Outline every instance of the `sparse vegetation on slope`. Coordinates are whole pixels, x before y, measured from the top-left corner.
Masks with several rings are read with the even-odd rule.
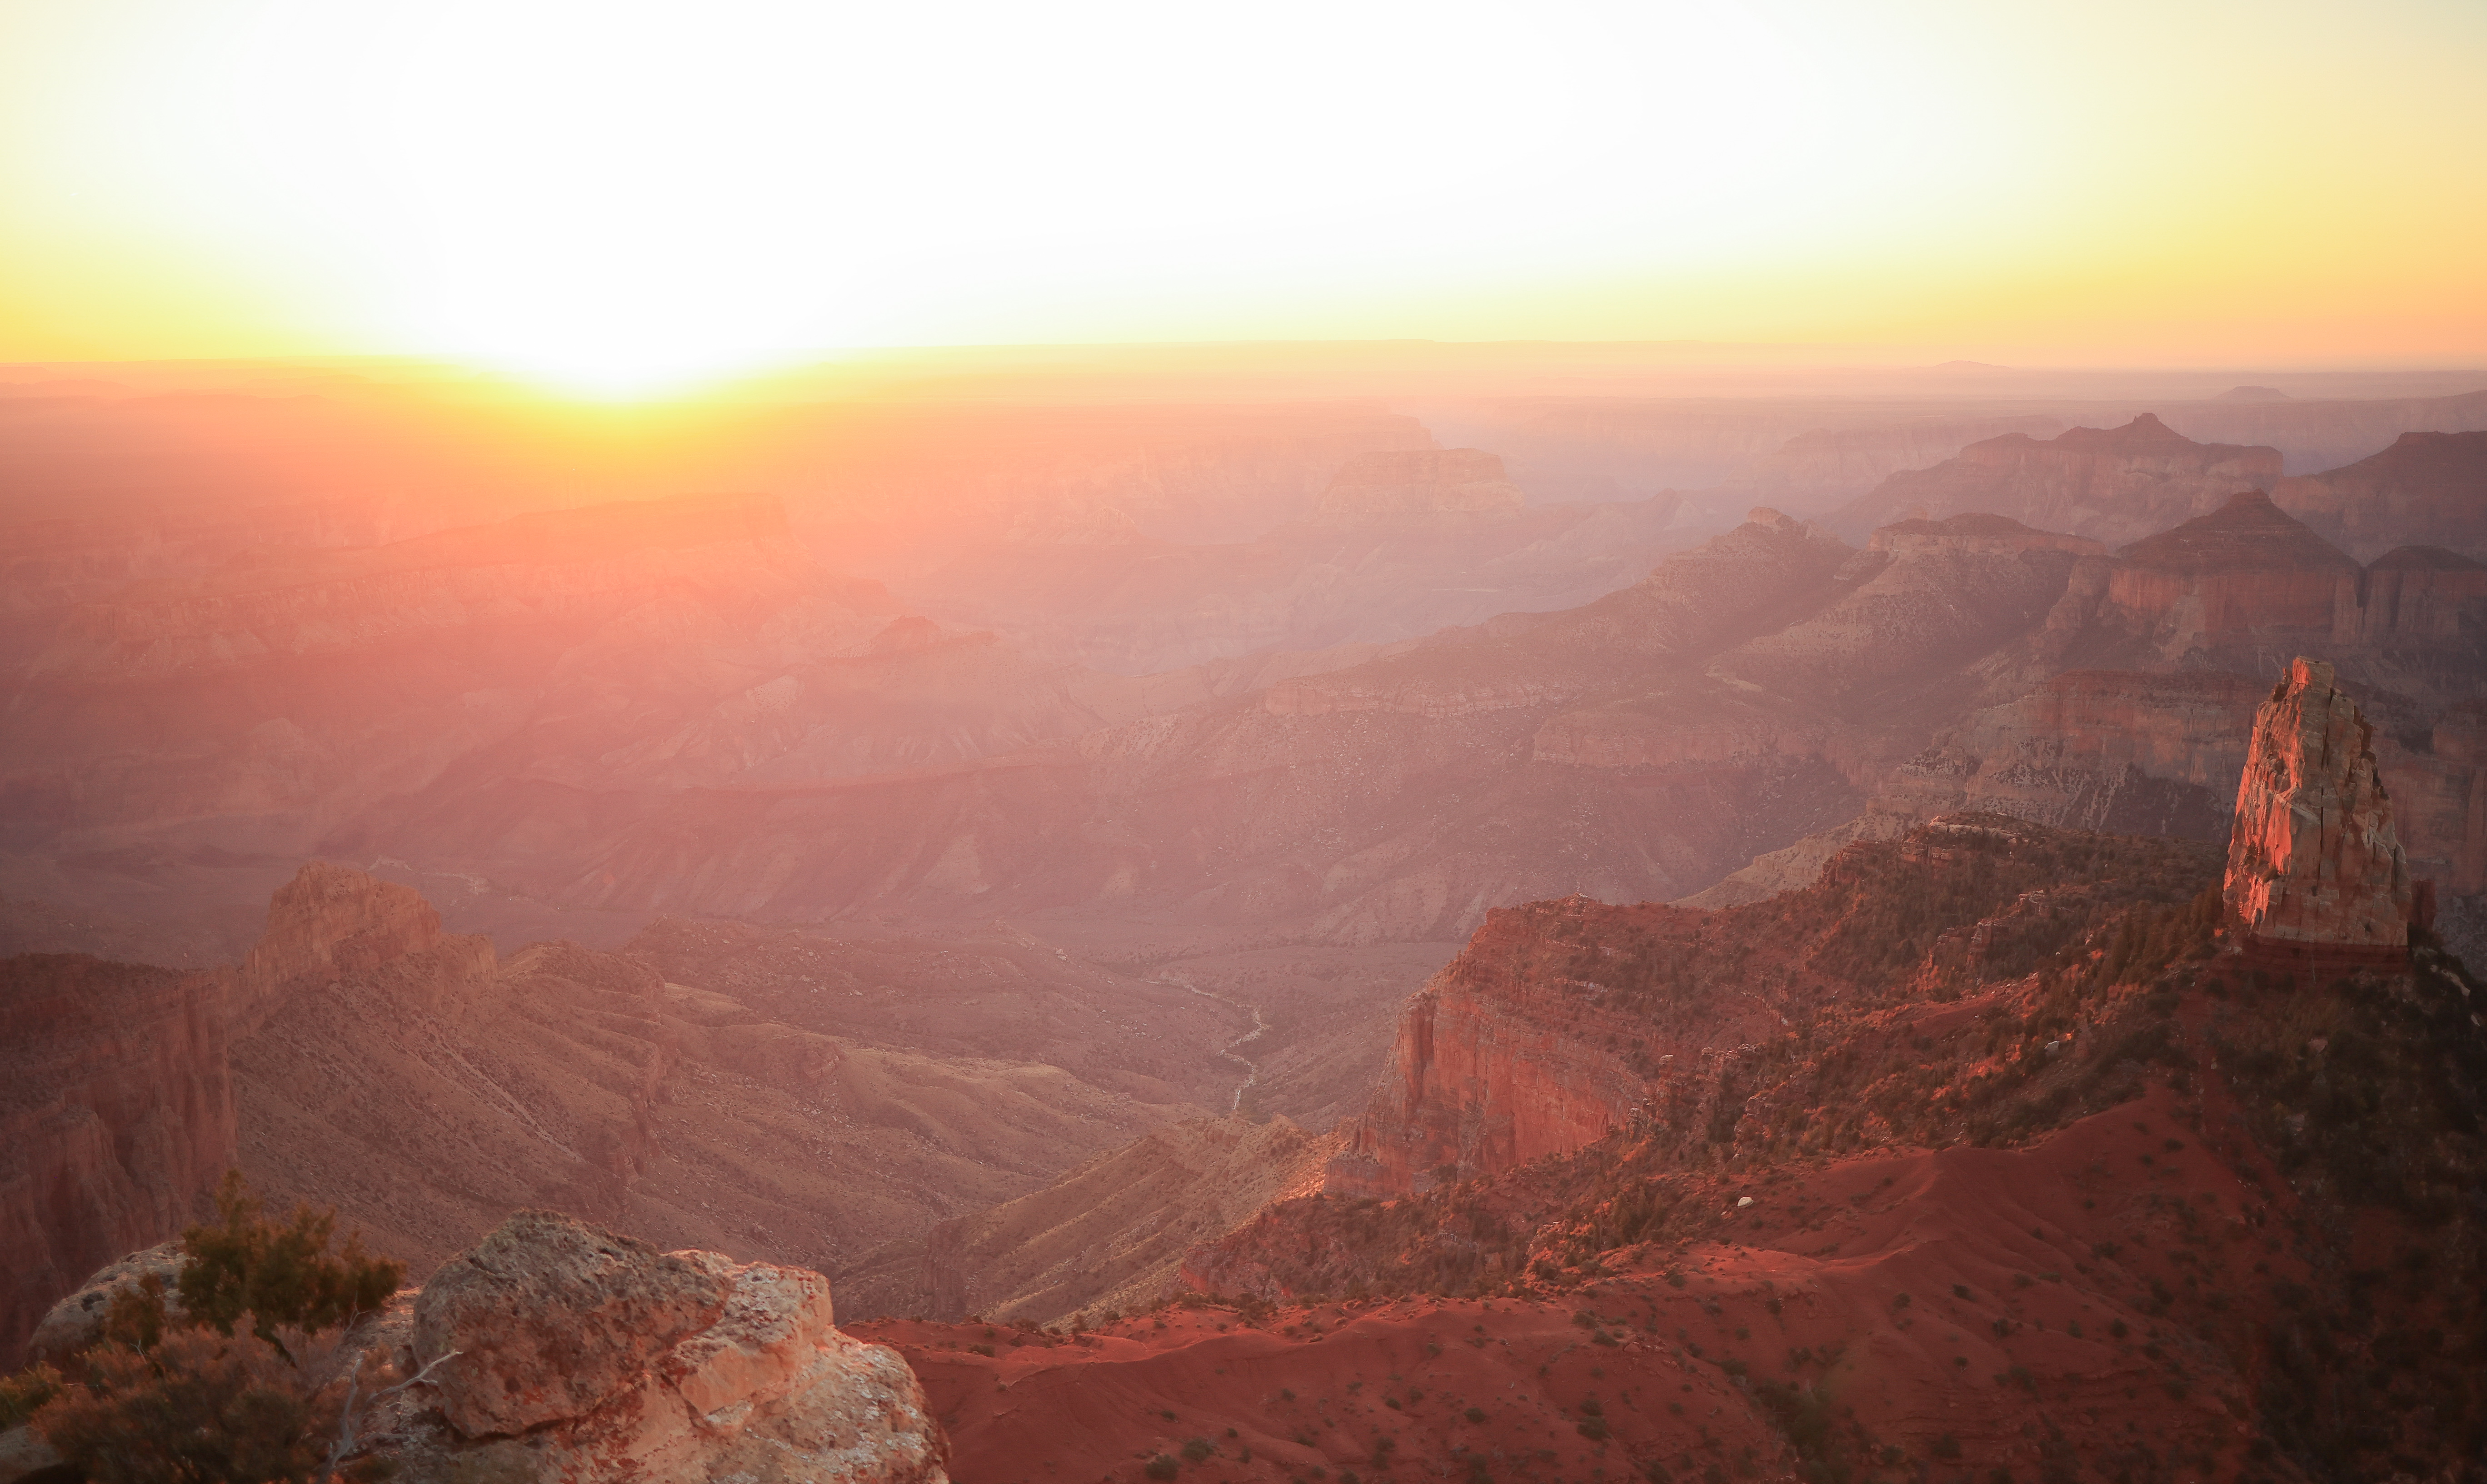
[[[386,1303],[404,1273],[403,1263],[364,1252],[358,1231],[330,1252],[336,1212],[298,1206],[283,1221],[267,1219],[261,1198],[233,1171],[217,1191],[218,1221],[188,1227],[181,1244],[185,1258],[171,1292],[154,1273],[116,1292],[89,1342],[56,1367],[41,1363],[0,1383],[0,1428],[28,1422],[83,1477],[103,1484],[279,1484],[379,1476],[366,1467],[338,1471],[336,1454],[357,1396],[370,1393],[384,1364],[337,1343],[341,1333]]]

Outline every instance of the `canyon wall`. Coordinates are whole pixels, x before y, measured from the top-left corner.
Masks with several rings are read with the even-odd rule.
[[[21,1343],[47,1307],[107,1260],[163,1240],[205,1214],[206,1198],[237,1156],[237,1121],[223,995],[210,977],[71,955],[30,955],[0,960],[0,1250],[8,1254],[5,1280],[0,1280],[0,1373],[17,1367]]]
[[[2112,544],[2134,541],[2208,511],[2240,488],[2269,489],[2281,479],[2281,454],[2275,448],[2195,443],[2169,428],[2154,415],[2144,412],[2118,428],[2076,427],[2045,442],[2015,432],[1970,444],[1943,464],[1893,474],[1868,493],[1826,518],[1836,529],[1860,533],[1913,515],[1937,517],[1971,511],[2004,515],[2040,529],[2064,532]]]
[[[2395,547],[2415,544],[2447,548],[2473,558],[2487,558],[2487,431],[2405,431],[2389,448],[2343,467],[2283,480],[2270,490],[2276,502],[2326,537],[2365,561]]]
[[[1383,1077],[1362,1115],[1347,1127],[1346,1146],[1327,1166],[1324,1189],[1350,1196],[1402,1195],[1442,1182],[1505,1171],[1538,1157],[1577,1149],[1630,1122],[1675,1072],[1703,1068],[1780,1024],[1780,1013],[1767,997],[1702,987],[1652,1003],[1589,976],[1630,969],[1620,948],[1579,949],[1584,941],[1642,936],[1686,952],[1678,938],[1695,930],[1700,914],[1649,904],[1622,909],[1577,897],[1491,912],[1460,955],[1408,1003]]]

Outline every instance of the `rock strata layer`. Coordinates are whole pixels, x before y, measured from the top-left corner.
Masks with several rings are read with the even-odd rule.
[[[2406,950],[2414,890],[2394,827],[2391,801],[2377,774],[2372,728],[2350,699],[2336,688],[2331,664],[2302,657],[2294,662],[2255,717],[2251,743],[2240,784],[2224,889],[2227,905],[2253,945],[2295,949]]]

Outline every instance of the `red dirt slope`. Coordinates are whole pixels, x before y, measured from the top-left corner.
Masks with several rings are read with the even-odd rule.
[[[2164,1311],[2203,1303],[2238,1332],[2271,1323],[2261,1292],[2306,1277],[2281,1234],[2296,1211],[2284,1184],[2263,1168],[2236,1169],[2204,1149],[2188,1117],[2232,1118],[2217,1092],[2195,1113],[2164,1089],[2016,1150],[1961,1147],[1785,1167],[1747,1190],[1722,1179],[1716,1239],[1628,1250],[1575,1293],[1533,1300],[1409,1299],[1292,1308],[1252,1319],[1233,1308],[1175,1309],[1072,1340],[980,1325],[880,1324],[856,1329],[906,1353],[951,1430],[963,1481],[1128,1479],[1195,1437],[1216,1450],[1182,1477],[1275,1480],[1314,1474],[1522,1479],[1705,1475],[1785,1477],[1810,1460],[1904,1478],[1922,1470],[2054,1478],[2064,1469],[2232,1479],[2253,1456],[2252,1378]],[[2230,1288],[2223,1275],[2259,1266],[2265,1273]]]

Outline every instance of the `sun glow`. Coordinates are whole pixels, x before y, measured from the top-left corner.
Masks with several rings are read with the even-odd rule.
[[[2487,233],[2487,180],[2459,147],[2487,136],[2487,23],[2474,7],[2404,0],[2394,22],[2299,5],[1996,7],[1942,0],[1864,9],[1815,0],[1666,0],[1654,4],[876,6],[331,0],[31,0],[0,19],[5,153],[0,328],[15,355],[372,350],[456,356],[594,394],[639,394],[853,344],[1280,338],[1958,340],[1976,321],[2075,344],[2106,316],[2131,349],[2241,310],[2266,340],[2311,336],[2383,353],[2487,349],[2487,296],[2471,267]],[[2275,88],[2316,102],[2275,109]]]

